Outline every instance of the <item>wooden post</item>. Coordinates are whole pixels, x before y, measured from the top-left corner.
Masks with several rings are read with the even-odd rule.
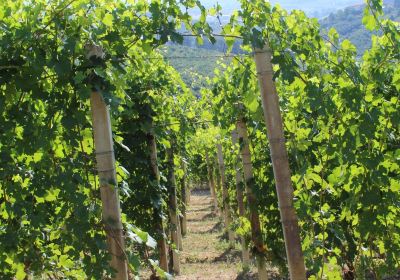
[[[218,209],[220,216],[221,220],[223,220],[223,222],[225,218],[223,209],[223,205],[219,199],[218,194],[218,193],[222,195],[222,190],[221,181],[222,181],[220,172],[219,168],[218,155],[215,161],[215,157],[212,162],[214,166],[216,165],[217,167],[213,169],[216,180],[216,193],[215,191],[217,201]]]
[[[235,241],[235,237],[233,231],[230,229],[231,219],[230,211],[229,206],[229,201],[228,186],[226,180],[225,171],[225,167],[222,150],[222,146],[221,144],[217,144],[218,161],[221,179],[222,191],[223,200],[222,204],[224,216],[224,218],[226,230],[228,234],[228,239],[231,246],[233,246]]]
[[[187,219],[186,208],[188,203],[187,196],[187,166],[185,161],[183,159],[182,162],[181,166],[184,172],[184,173],[181,184],[181,194],[182,204],[182,208],[181,213],[182,211],[181,226],[181,232],[182,236],[185,236],[187,233]]]
[[[165,237],[166,237],[162,219],[162,214],[159,209],[155,208],[154,213],[155,226],[157,229],[159,237],[157,241],[160,257],[160,268],[167,272],[168,272],[168,257],[166,241]],[[148,144],[150,148],[150,161],[152,169],[153,176],[156,180],[159,186],[160,180],[160,174],[158,166],[156,141],[153,134],[148,134]]]
[[[186,200],[188,205],[190,204],[191,194],[192,187],[190,186],[193,186],[193,182],[192,181],[188,181],[187,184],[186,196]]]
[[[209,185],[210,191],[213,199],[214,209],[215,213],[218,213],[218,204],[216,190],[213,172],[209,157],[207,150],[205,155],[206,157],[207,170],[208,172]]]
[[[257,263],[259,280],[264,280],[268,279],[268,274],[267,274],[265,258],[263,255],[265,254],[265,250],[259,217],[258,210],[258,204],[257,199],[253,192],[254,184],[253,165],[252,167],[251,155],[248,136],[246,123],[244,122],[243,118],[239,118],[237,125],[237,129],[239,137],[239,141],[241,142],[241,154],[243,166],[244,176],[246,186],[247,198],[248,203],[250,212],[250,219],[252,235],[252,239],[255,247],[257,251],[256,258]]]
[[[304,260],[301,246],[300,233],[297,216],[293,204],[293,190],[288,158],[283,130],[283,126],[278,97],[276,88],[273,79],[273,69],[271,61],[271,51],[267,43],[264,48],[255,50],[255,60],[261,94],[265,121],[266,123],[270,148],[275,181],[284,236],[290,276],[291,280],[306,280],[306,274]]]
[[[172,147],[167,149],[168,165],[168,182],[169,204],[169,213],[171,224],[172,224],[171,233],[172,242],[178,247],[174,250],[172,250],[172,254],[173,270],[176,275],[180,275],[180,253],[178,252],[179,248],[179,234],[180,236],[179,227],[179,221],[177,213],[177,205],[176,186],[176,182],[174,170],[174,155]]]
[[[238,207],[239,213],[239,217],[241,217],[245,218],[246,216],[244,201],[243,191],[243,187],[244,185],[242,173],[239,166],[238,161],[240,160],[240,156],[238,155],[235,166],[236,188]],[[250,260],[249,251],[247,247],[246,240],[244,236],[241,236],[242,256],[242,262],[244,267],[249,267],[250,263]],[[237,153],[237,149],[236,147],[238,143],[238,134],[236,129],[232,133],[232,142],[235,147],[235,151],[233,152]]]
[[[178,249],[181,251],[183,251],[183,247],[182,232],[181,221],[181,217],[178,213],[177,218],[177,228],[178,244],[177,242],[178,246]],[[177,205],[179,205],[178,203],[177,201]]]
[[[125,244],[123,234],[123,228],[121,220],[119,195],[118,194],[117,181],[115,165],[115,159],[113,147],[113,142],[111,124],[109,111],[100,93],[92,91],[90,100],[91,104],[94,139],[95,149],[96,153],[97,169],[99,175],[100,185],[100,189],[102,204],[102,211],[103,221],[107,238],[108,249],[111,256],[110,266],[115,270],[114,280],[128,280],[127,260],[125,252]]]

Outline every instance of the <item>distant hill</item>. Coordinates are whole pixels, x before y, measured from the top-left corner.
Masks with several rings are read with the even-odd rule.
[[[197,46],[195,38],[191,37],[186,37],[183,45],[169,44],[161,50],[169,62],[174,67],[180,72],[185,82],[197,93],[200,87],[205,84],[205,79],[198,79],[192,74],[208,77],[213,77],[218,57],[223,55],[226,50],[226,44],[222,38],[217,38],[217,43],[213,45],[205,39],[202,46]],[[359,3],[364,1],[352,0],[348,0],[338,1],[332,0],[330,5],[344,3],[353,3],[352,6],[339,10],[320,20],[322,32],[328,32],[330,28],[334,28],[339,32],[341,40],[348,39],[356,45],[360,57],[371,45],[371,33],[363,26],[362,21],[364,5],[360,4],[353,5],[354,3]],[[384,11],[386,16],[396,21],[400,21],[400,0],[386,0]],[[328,5],[326,0],[315,0],[311,1],[305,0],[300,2],[306,7],[321,5],[322,1]],[[240,41],[234,45],[233,53],[240,53]],[[295,1],[285,0],[278,0],[280,3],[288,5]],[[203,0],[202,3],[210,5],[215,0]],[[234,7],[237,2],[229,0],[229,7]],[[218,23],[214,22],[214,30],[218,33]]]
[[[329,1],[325,0],[307,0],[301,1],[287,0],[271,0],[272,3],[277,3],[286,8],[291,9],[295,8],[308,9],[315,12],[325,14],[322,12],[325,8],[331,10],[338,7],[341,7],[346,4],[352,4],[348,7],[343,9],[335,10],[335,12],[329,13],[319,20],[322,28],[326,32],[333,27],[338,31],[342,39],[348,39],[354,43],[361,54],[371,46],[371,33],[365,29],[362,23],[363,11],[364,7],[363,0],[333,0]],[[200,46],[197,45],[195,37],[186,37],[183,44],[195,48],[209,49],[224,52],[226,48],[225,41],[221,38],[217,38],[216,44],[211,44],[208,40],[204,40],[204,44]],[[400,0],[384,0],[385,5],[384,10],[387,17],[393,20],[399,21],[400,17]],[[220,1],[222,7],[227,9],[227,10],[240,7],[236,0]],[[210,17],[209,22],[215,33],[220,33],[220,28],[219,23]],[[201,0],[206,7],[211,7],[217,0]],[[234,44],[233,53],[240,53],[240,42]],[[318,6],[321,9],[318,11]]]
[[[300,9],[306,12],[310,16],[319,18],[327,16],[330,13],[349,6],[363,3],[363,0],[329,0],[331,1],[323,0],[300,0],[302,1],[294,0],[269,0],[273,4],[278,4],[282,7],[288,10]],[[204,6],[208,8],[214,6],[217,2],[221,5],[223,14],[227,15],[231,14],[233,10],[236,10],[240,8],[239,1],[235,0],[201,0],[201,2]],[[198,15],[200,11],[193,10],[193,15]]]
[[[359,55],[362,55],[367,49],[371,47],[371,32],[369,31],[363,26],[362,21],[364,5],[356,5],[331,14],[327,17],[321,20],[320,21],[321,26],[326,32],[332,27],[336,29],[342,39],[349,39],[357,48]],[[384,9],[385,17],[395,21],[400,21],[400,0],[394,0],[390,1],[385,1],[385,5]]]
[[[214,70],[217,66],[217,60],[223,60],[226,64],[232,59],[224,56],[223,52],[179,45],[168,45],[163,47],[159,50],[164,56],[165,60],[179,72],[182,78],[188,86],[190,86],[195,93],[198,93],[200,89],[206,85],[206,77],[211,78],[214,76]]]

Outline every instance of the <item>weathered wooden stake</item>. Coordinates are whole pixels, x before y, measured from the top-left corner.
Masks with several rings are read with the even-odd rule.
[[[182,211],[181,226],[181,232],[182,236],[185,236],[187,233],[187,219],[186,208],[188,204],[187,193],[187,165],[185,161],[183,159],[182,162],[181,166],[184,172],[184,174],[181,183],[181,192],[182,206],[181,213]]]
[[[250,212],[250,219],[252,235],[252,239],[255,247],[257,251],[256,258],[257,265],[258,269],[258,276],[259,280],[264,280],[268,279],[268,276],[266,266],[265,257],[263,257],[265,250],[257,206],[258,205],[257,200],[253,192],[254,184],[253,165],[252,167],[251,155],[248,136],[246,123],[244,122],[243,118],[239,117],[237,124],[237,128],[241,149],[241,154],[243,166],[244,176],[246,187],[247,199]]]
[[[222,191],[221,180],[222,182],[220,171],[219,169],[218,156],[217,157],[213,159],[212,164],[217,166],[215,167],[217,168],[213,168],[214,176],[215,174],[216,188],[216,196],[218,208],[218,212],[222,221],[224,221],[225,218],[223,208],[223,203],[219,200],[218,193],[222,195]]]
[[[283,126],[276,86],[273,80],[273,69],[271,61],[271,51],[267,43],[263,49],[255,49],[255,60],[260,88],[264,114],[267,129],[272,161],[281,218],[284,235],[290,278],[293,280],[306,280],[306,274],[304,260],[301,245],[300,234],[296,212],[293,205],[293,189],[291,179],[291,175],[283,130]]]
[[[234,232],[230,229],[230,225],[232,221],[231,218],[229,206],[229,201],[228,188],[226,180],[225,171],[225,167],[222,150],[222,146],[221,144],[217,144],[217,149],[219,168],[220,172],[222,189],[223,203],[223,208],[224,218],[226,230],[228,234],[228,239],[231,246],[233,246],[235,241],[235,237]]]
[[[209,157],[208,152],[206,152],[206,161],[208,174],[209,184],[210,191],[213,199],[214,209],[215,213],[218,213],[218,204],[216,190],[213,172],[211,164]]]
[[[121,220],[120,202],[118,193],[114,151],[111,124],[109,110],[100,93],[96,92],[92,92],[90,100],[92,113],[94,140],[96,154],[97,170],[99,174],[103,221],[107,237],[107,243],[109,252],[111,256],[110,266],[115,270],[114,280],[128,280],[127,260],[125,252],[125,244],[123,234],[123,228]]]
[[[158,241],[157,239],[160,258],[160,268],[167,272],[168,272],[168,255],[166,242],[165,237],[166,237],[162,219],[160,215],[163,214],[158,212],[158,209],[154,209],[155,213],[154,212],[156,226],[159,236]],[[148,144],[150,148],[150,159],[154,178],[156,178],[158,185],[160,181],[160,174],[158,166],[157,151],[156,141],[153,134],[148,134]]]
[[[181,251],[183,251],[182,229],[181,222],[181,217],[178,213],[177,226],[179,227],[177,227],[178,243],[178,249]],[[178,203],[177,204],[178,206]]]
[[[177,213],[177,205],[176,186],[176,182],[174,168],[174,154],[172,148],[167,148],[168,164],[168,182],[169,204],[169,214],[172,226],[171,231],[172,238],[172,242],[176,245],[176,249],[172,250],[172,254],[173,270],[176,275],[180,275],[180,253],[178,252],[179,248],[179,235],[180,237],[179,221]]]
[[[187,201],[189,205],[191,201],[191,191],[192,187],[189,187],[193,184],[192,183],[191,181],[189,184],[188,190],[190,190],[186,192],[187,198],[186,196],[186,201]]]
[[[239,217],[246,217],[246,214],[244,202],[243,189],[244,184],[243,179],[243,175],[241,171],[238,163],[240,159],[240,156],[238,155],[235,167],[236,185],[237,201],[238,203]],[[242,257],[242,262],[244,267],[248,267],[250,264],[250,256],[249,251],[247,247],[245,237],[241,235]],[[232,142],[235,147],[235,153],[236,151],[236,146],[238,143],[238,134],[236,129],[232,133]]]

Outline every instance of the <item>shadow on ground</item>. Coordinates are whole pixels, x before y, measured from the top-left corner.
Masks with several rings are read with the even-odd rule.
[[[203,216],[199,218],[195,217],[197,218],[189,218],[188,217],[187,222],[198,222],[202,221],[211,220],[218,216],[213,212],[210,212],[208,213]],[[204,212],[202,211],[197,211],[198,212]],[[192,211],[192,212],[196,212],[196,211]]]
[[[235,279],[236,280],[258,280],[258,273],[253,272],[249,272],[244,271],[240,273],[239,273]],[[281,278],[278,274],[270,273],[268,279],[271,280],[286,280],[285,278]]]
[[[211,228],[207,230],[201,231],[194,231],[191,233],[198,234],[206,234],[217,233],[221,231],[223,227],[223,225],[220,221],[219,223],[217,223]]]
[[[204,189],[194,189],[193,191],[192,189],[191,196],[204,197],[209,197],[210,195],[210,191],[206,189],[202,190]]]
[[[228,248],[219,256],[215,258],[214,258],[213,262],[228,262],[236,260],[239,260],[240,262],[241,255],[242,254],[238,251],[234,249],[230,248]]]
[[[214,207],[212,206],[208,206],[204,208],[192,209],[191,208],[190,212],[205,212],[212,211]]]
[[[235,279],[236,280],[258,280],[258,274],[256,273],[250,272],[246,272],[242,271],[244,272],[239,273]]]

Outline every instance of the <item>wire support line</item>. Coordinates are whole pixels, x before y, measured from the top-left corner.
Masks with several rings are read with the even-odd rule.
[[[111,168],[109,169],[101,170],[97,170],[97,173],[104,173],[111,172],[117,170],[115,168]]]
[[[237,59],[243,57],[250,57],[254,54],[229,54],[225,55],[215,55],[195,56],[170,56],[150,57],[145,57],[144,55],[143,59],[152,60],[158,60],[163,61],[161,60],[182,59],[201,59],[216,58],[220,58],[225,59],[230,58]],[[31,67],[32,66],[20,65],[0,65],[0,70],[16,69],[27,68],[27,69]],[[113,62],[122,62],[125,60],[110,60]],[[129,58],[125,59],[128,60],[132,60]],[[53,75],[56,76],[58,75]]]
[[[97,152],[94,154],[98,156],[105,155],[109,155],[114,153],[114,150],[112,150],[108,151]]]
[[[154,60],[161,60],[166,59],[164,60],[173,59],[197,59],[216,58],[233,58],[242,57],[251,56],[251,54],[242,54],[238,55],[214,55],[196,56],[172,56],[154,57],[145,57],[145,59]]]
[[[184,123],[182,122],[173,122],[171,123],[154,123],[154,126],[157,127],[167,127],[175,125],[181,125]],[[189,121],[186,123],[194,125],[195,124],[204,124],[213,123],[213,121],[209,121],[206,120],[202,121]]]
[[[181,36],[186,37],[201,37],[203,36],[208,37],[206,36],[210,35],[214,37],[230,38],[241,39],[239,40],[243,39],[243,36],[231,34],[221,34],[215,33],[207,34],[203,34],[185,33],[179,33]]]

